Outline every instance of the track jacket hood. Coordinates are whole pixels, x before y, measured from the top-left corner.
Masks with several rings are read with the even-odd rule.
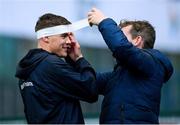
[[[147,49],[147,52],[157,59],[161,64],[163,67],[165,71],[164,82],[167,82],[170,78],[173,73],[173,68],[171,63],[169,59],[157,50],[153,49],[149,49],[148,51]]]
[[[31,50],[30,50],[28,54],[20,61],[17,67],[15,76],[19,78],[20,79],[25,79],[23,80],[27,79],[30,74],[43,59],[48,56],[48,52],[45,51],[41,49],[33,49]]]

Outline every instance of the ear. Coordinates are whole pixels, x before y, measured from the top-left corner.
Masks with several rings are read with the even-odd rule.
[[[143,38],[141,36],[137,36],[134,40],[134,46],[138,47],[139,48],[143,48]]]
[[[43,42],[48,43],[49,43],[49,38],[47,37],[43,37],[41,38]]]

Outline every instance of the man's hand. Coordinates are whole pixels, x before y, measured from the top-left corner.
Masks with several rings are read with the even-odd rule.
[[[71,34],[68,36],[71,42],[71,47],[68,51],[68,54],[69,56],[74,62],[83,57],[83,55],[82,55],[79,43],[78,43],[73,34]]]
[[[99,25],[99,23],[103,20],[107,18],[108,17],[104,17],[106,16],[99,10],[95,8],[92,8],[90,12],[88,12],[88,20],[90,25]]]

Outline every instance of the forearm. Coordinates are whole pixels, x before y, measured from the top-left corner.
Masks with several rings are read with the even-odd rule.
[[[107,45],[112,52],[114,52],[117,48],[122,47],[132,47],[132,44],[128,42],[127,38],[126,37],[121,30],[117,25],[116,22],[109,18],[105,19],[98,25],[99,30],[101,33]]]

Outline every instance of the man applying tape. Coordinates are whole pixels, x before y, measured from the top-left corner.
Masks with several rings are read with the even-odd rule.
[[[77,124],[83,124],[84,121],[80,105],[79,100],[86,101],[91,103],[97,101],[97,92],[95,82],[95,71],[88,62],[82,55],[79,43],[76,40],[72,32],[80,29],[89,25],[87,19],[76,22],[72,24],[65,18],[57,15],[51,14],[44,14],[38,20],[35,27],[35,31],[37,32],[38,46],[36,49],[31,49],[23,59],[19,63],[17,67],[16,76],[19,80],[19,85],[24,105],[25,110],[25,115],[28,123],[38,123],[40,124],[45,123],[68,124],[72,123]]]

